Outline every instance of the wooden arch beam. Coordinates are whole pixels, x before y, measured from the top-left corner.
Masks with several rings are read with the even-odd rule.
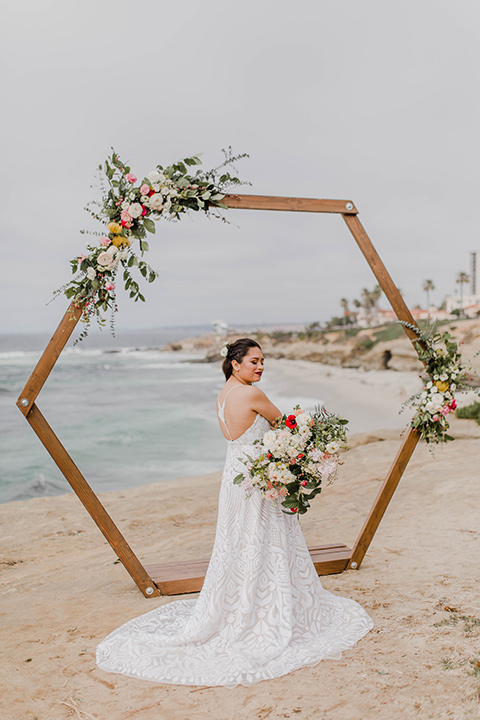
[[[146,597],[200,591],[209,560],[201,560],[179,563],[156,564],[144,567],[38,408],[35,401],[80,318],[84,306],[71,303],[68,309],[29,378],[17,401],[20,410],[134,581]],[[332,213],[341,215],[399,320],[415,326],[415,321],[358,218],[358,211],[352,201],[254,195],[232,195],[225,196],[223,202],[228,208],[296,212]],[[389,470],[352,549],[341,543],[310,548],[310,554],[319,575],[343,572],[347,568],[359,568],[372,539],[418,442],[419,436],[410,427]],[[414,342],[418,341],[417,335],[410,328],[403,326],[407,336]]]

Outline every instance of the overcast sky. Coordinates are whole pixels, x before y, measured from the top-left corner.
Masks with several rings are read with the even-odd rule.
[[[68,304],[62,298],[47,306],[52,291],[70,278],[69,259],[83,251],[85,239],[78,231],[90,222],[82,207],[99,193],[92,185],[96,168],[113,146],[141,178],[158,163],[165,164],[200,151],[207,167],[217,165],[225,145],[251,155],[238,166],[241,176],[254,184],[243,192],[354,200],[369,235],[409,305],[426,302],[421,283],[428,277],[435,282],[434,303],[454,291],[457,272],[469,270],[469,251],[480,250],[478,203],[480,5],[472,0],[404,0],[398,4],[381,0],[298,0],[294,3],[269,0],[162,2],[22,0],[2,5],[2,263],[0,332],[54,330]],[[340,297],[357,298],[362,289],[376,283],[340,216],[230,211],[231,226],[196,214],[177,223],[159,222],[147,259],[160,273],[160,279],[145,288],[146,304],[131,304],[120,289],[117,328],[204,324],[219,318],[229,323],[312,322],[340,312]]]

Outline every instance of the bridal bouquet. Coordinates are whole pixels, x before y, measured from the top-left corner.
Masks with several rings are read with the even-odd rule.
[[[335,481],[340,462],[339,451],[346,443],[347,420],[339,416],[329,413],[325,408],[317,406],[313,414],[303,411],[297,404],[292,414],[283,416],[274,429],[267,432],[262,439],[255,441],[259,446],[255,459],[248,455],[239,459],[243,466],[242,471],[234,478],[234,482],[250,493],[256,490],[275,505],[281,504],[284,512],[304,514],[310,506],[310,500],[321,492],[323,480],[327,486]]]

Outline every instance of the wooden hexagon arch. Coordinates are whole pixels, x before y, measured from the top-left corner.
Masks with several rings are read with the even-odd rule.
[[[76,307],[72,302],[18,398],[17,405],[92,518],[145,597],[196,592],[201,589],[209,560],[196,560],[185,562],[154,564],[144,567],[40,411],[35,401],[81,316],[82,306]],[[223,201],[228,208],[299,212],[332,213],[342,216],[399,320],[415,326],[415,321],[358,218],[358,212],[352,201],[247,195],[227,195]],[[341,543],[309,548],[312,559],[319,575],[339,573],[349,568],[358,569],[397,486],[418,442],[419,435],[410,428],[404,438],[352,549]],[[418,337],[409,327],[403,327],[410,340],[418,342]]]

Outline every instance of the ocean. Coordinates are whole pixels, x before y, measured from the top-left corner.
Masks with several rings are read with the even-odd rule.
[[[215,405],[216,397],[224,382],[219,363],[200,363],[201,355],[195,356],[161,350],[167,342],[199,334],[211,328],[168,328],[119,334],[114,340],[106,332],[93,334],[75,347],[67,345],[37,399],[37,404],[83,474],[96,492],[124,489],[157,481],[213,472],[222,468],[225,455],[225,442],[217,423]],[[16,406],[16,400],[49,339],[48,335],[0,335],[0,502],[60,494],[72,490]],[[269,379],[268,366],[260,385],[280,407],[289,403],[276,395]]]

